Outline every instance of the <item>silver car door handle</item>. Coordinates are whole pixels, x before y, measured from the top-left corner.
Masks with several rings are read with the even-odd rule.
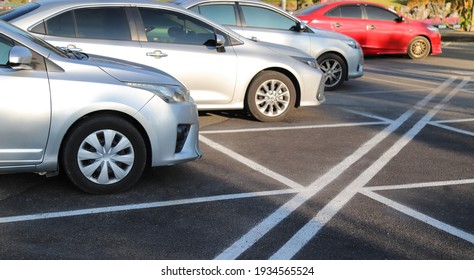
[[[157,58],[167,57],[168,55],[159,50],[156,50],[152,52],[147,52],[146,54],[147,56],[151,56]]]
[[[338,28],[342,26],[340,23],[336,23],[332,25],[336,28]]]
[[[372,25],[367,25],[367,30],[375,30],[376,28],[376,26]]]

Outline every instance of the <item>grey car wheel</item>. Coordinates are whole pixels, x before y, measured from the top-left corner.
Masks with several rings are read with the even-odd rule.
[[[331,53],[327,53],[320,56],[317,60],[318,64],[324,75],[325,90],[329,91],[334,90],[341,86],[346,78],[347,74],[347,68],[346,64],[343,59],[339,56]]]
[[[296,91],[292,81],[288,77],[281,73],[273,71],[264,71],[255,77],[250,86],[247,95],[247,106],[251,114],[258,120],[265,122],[279,121],[286,117],[289,112],[295,106],[296,98]]]
[[[77,126],[67,137],[63,153],[63,166],[68,176],[74,184],[86,192],[96,194],[108,194],[123,191],[133,186],[138,180],[143,172],[146,161],[146,150],[145,145],[140,133],[134,126],[120,118],[112,116],[102,116],[104,117],[88,119]]]
[[[431,50],[431,45],[427,38],[421,36],[417,36],[409,43],[408,50],[408,56],[412,59],[421,59],[426,57],[430,54]]]

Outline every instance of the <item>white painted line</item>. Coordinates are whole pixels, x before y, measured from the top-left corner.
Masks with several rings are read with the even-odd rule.
[[[331,128],[351,127],[362,126],[383,125],[387,124],[385,121],[383,122],[367,122],[349,123],[333,124],[313,125],[303,126],[281,127],[255,128],[245,129],[223,130],[218,130],[200,131],[200,134],[216,134],[237,133],[258,132],[275,131],[298,130],[310,129]]]
[[[447,103],[469,80],[465,79],[460,83],[439,103],[432,109],[426,113],[424,117],[420,120],[391,147],[367,169],[332,200],[309,222],[302,228],[282,247],[269,259],[291,259],[297,253],[326,225],[353,197],[392,159],[425,127],[432,117],[437,114],[440,110],[444,108]],[[423,108],[435,95],[455,80],[451,78],[446,81],[423,100],[419,102],[415,107]]]
[[[304,187],[290,179],[283,176],[249,159],[244,157],[237,153],[209,139],[203,136],[200,136],[200,141],[221,152],[225,154],[235,160],[273,179],[282,183],[291,188],[296,189],[304,189]]]
[[[373,199],[402,213],[441,230],[455,236],[474,244],[474,235],[464,231],[445,223],[428,216],[387,198],[373,192],[363,189],[361,193]]]
[[[297,194],[294,198],[290,200],[265,219],[216,257],[214,259],[230,260],[235,259],[252,246],[267,233],[284,219],[296,210],[300,206],[337,178],[353,164],[378,145],[383,140],[402,125],[405,121],[415,113],[413,109],[406,112],[391,124],[357,149],[354,153],[346,158],[313,183],[304,191]],[[440,92],[454,81],[454,77],[447,80],[440,86],[415,105],[420,106],[426,104]]]
[[[286,189],[284,190],[277,190],[245,193],[235,194],[221,195],[197,198],[184,199],[176,200],[145,203],[103,207],[76,210],[66,211],[54,212],[25,215],[5,217],[0,217],[0,224],[27,221],[42,220],[46,219],[59,218],[74,216],[88,215],[115,212],[119,212],[133,210],[140,210],[154,208],[182,205],[201,203],[248,198],[267,196],[290,194],[295,193],[296,190]]]
[[[356,110],[348,109],[341,109],[344,111],[352,113],[358,115],[364,116],[370,118],[377,119],[381,121],[382,121],[387,124],[392,122],[394,121],[377,115],[370,114],[365,112],[361,112]]]
[[[364,91],[355,91],[351,89],[352,90],[338,90],[337,93],[333,93],[336,94],[341,95],[343,94],[360,95],[377,94],[390,93],[390,94],[394,92],[394,90],[384,90]],[[424,88],[414,89],[409,89],[401,90],[397,89],[396,91],[397,93],[406,92],[424,92],[428,89],[431,89],[431,87],[422,87]]]
[[[462,180],[458,180],[442,181],[432,182],[414,183],[408,184],[394,185],[378,186],[368,187],[364,187],[364,190],[372,191],[389,190],[411,189],[420,188],[436,187],[447,186],[470,184],[474,184],[474,179],[466,179]]]
[[[450,123],[467,122],[474,122],[474,118],[467,118],[465,119],[448,120],[441,120],[435,121],[431,121],[430,124],[435,123]]]
[[[407,83],[391,81],[389,80],[376,78],[370,77],[364,77],[367,79],[373,80],[385,83],[385,84],[387,83],[399,85],[407,86]],[[415,80],[416,82],[416,84],[410,84],[410,86],[417,87],[423,89],[431,89],[430,87],[419,85],[420,81],[419,79],[413,78],[409,78],[403,77],[404,79]],[[435,84],[434,82],[422,81],[423,82],[430,84]],[[414,75],[412,76],[416,76],[418,75]],[[437,80],[439,79],[434,79]],[[401,76],[400,78],[402,78]]]
[[[466,130],[460,129],[445,125],[437,123],[430,123],[431,125],[448,130],[458,133],[471,136],[474,136],[474,132],[471,132]]]
[[[452,74],[437,77],[420,74],[422,75],[420,75],[412,73],[407,74],[406,72],[395,72],[391,70],[390,71],[381,69],[377,69],[373,68],[372,70],[374,74],[378,74],[383,75],[385,74],[380,74],[379,72],[394,74],[402,75],[404,76],[396,76],[396,78],[405,79],[414,81],[414,84],[410,84],[408,85],[421,88],[425,86],[417,85],[421,82],[427,84],[437,85],[439,83],[435,82],[432,82],[425,80],[428,79],[435,81],[442,81],[444,80]],[[382,79],[375,78],[367,76],[368,79],[396,84],[407,86],[407,83],[393,82]],[[364,68],[364,70],[369,70],[368,68]],[[413,69],[409,70],[413,71]],[[412,77],[407,77],[410,76]]]

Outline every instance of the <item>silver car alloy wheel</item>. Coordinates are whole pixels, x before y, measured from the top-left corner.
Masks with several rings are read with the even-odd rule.
[[[258,109],[262,114],[267,116],[272,117],[278,116],[284,113],[288,109],[290,102],[291,96],[290,91],[286,84],[279,80],[275,79],[271,79],[264,82],[258,87],[255,97],[255,101]]]
[[[323,61],[319,64],[320,68],[324,74],[325,78],[325,86],[328,87],[333,87],[337,85],[343,78],[343,68],[341,64],[335,59],[330,58]]]
[[[134,162],[135,156],[134,150],[129,139],[119,132],[111,129],[106,129],[94,132],[87,136],[81,144],[78,151],[77,156],[78,165],[81,172],[86,178],[95,183],[103,185],[107,185],[115,183],[121,180],[127,176],[131,170]]]

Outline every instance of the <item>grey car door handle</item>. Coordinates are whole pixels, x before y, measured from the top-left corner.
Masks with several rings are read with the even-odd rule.
[[[367,25],[367,30],[375,30],[376,28],[376,26],[372,25]]]
[[[156,50],[152,52],[147,52],[146,54],[147,56],[151,56],[157,58],[167,57],[168,55],[159,50]]]
[[[335,23],[333,26],[336,28],[338,28],[342,26],[340,23]]]

